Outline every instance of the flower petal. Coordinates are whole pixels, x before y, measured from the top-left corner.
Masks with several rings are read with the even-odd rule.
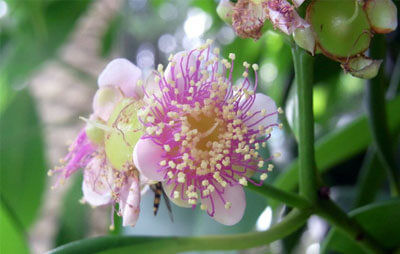
[[[129,183],[124,187],[120,194],[120,198],[121,211],[123,219],[123,226],[135,226],[136,223],[139,216],[140,208],[140,194],[141,194],[139,185],[139,181],[137,177],[133,177],[132,180],[131,184],[129,186]],[[128,187],[130,188],[125,188]]]
[[[96,91],[93,101],[93,110],[95,115],[99,117],[107,123],[108,119],[112,112],[115,106],[123,97],[121,93],[116,87],[110,86],[104,86]]]
[[[224,188],[224,192],[222,196],[226,202],[230,202],[231,206],[227,209],[224,203],[216,191],[213,192],[209,198],[202,199],[202,204],[206,205],[210,214],[212,211],[212,207],[211,198],[214,204],[214,214],[213,219],[222,224],[230,226],[235,224],[239,222],[243,217],[246,205],[246,200],[244,191],[242,185],[236,185],[234,186],[228,186]]]
[[[172,80],[174,80],[179,91],[183,91],[185,82],[183,77],[178,77],[179,75],[186,76],[184,75],[189,75],[190,69],[192,67],[196,68],[196,57],[192,54],[187,53],[189,52],[184,51],[180,51],[174,55],[172,62],[176,65],[172,66],[173,64],[169,63],[166,68],[165,71],[165,77],[167,81]]]
[[[133,152],[133,160],[135,165],[140,172],[148,179],[156,181],[160,181],[164,179],[164,173],[159,171],[161,167],[159,163],[163,160],[162,155],[164,154],[164,150],[160,146],[156,144],[150,139],[139,139],[139,141],[137,142]]]
[[[84,171],[84,177],[82,185],[82,189],[84,198],[91,206],[98,206],[105,205],[110,203],[112,198],[112,188],[110,184],[111,180],[109,177],[111,175],[104,172],[109,169],[110,171],[112,170],[108,168],[104,169],[104,164],[102,158],[96,157],[91,160],[87,166]]]
[[[259,126],[267,127],[269,125],[277,123],[278,119],[277,108],[275,103],[273,99],[268,96],[261,93],[257,93],[255,97],[254,103],[252,105],[249,110],[252,114],[253,113],[259,112],[265,109],[265,118],[259,113],[252,117],[247,121],[244,123],[250,128],[248,129],[252,129],[257,130]],[[266,116],[270,114],[274,114],[269,116]]]
[[[119,58],[112,61],[108,64],[100,75],[98,79],[98,84],[100,88],[107,86],[114,86],[120,88],[126,96],[139,98],[141,93],[141,88],[137,86],[137,81],[142,77],[142,71],[128,60],[123,58]]]

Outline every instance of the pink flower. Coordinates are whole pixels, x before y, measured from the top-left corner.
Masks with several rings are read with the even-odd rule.
[[[278,110],[273,100],[265,95],[255,92],[258,80],[256,63],[252,67],[255,73],[255,86],[253,87],[248,77],[250,65],[245,62],[244,81],[238,86],[233,86],[232,73],[235,55],[230,53],[230,61],[219,59],[219,50],[215,49],[212,55],[210,51],[210,43],[189,52],[181,52],[171,58],[165,72],[160,67],[155,79],[162,93],[150,95],[145,93],[148,103],[141,109],[140,118],[147,131],[136,144],[133,157],[135,165],[143,176],[155,181],[162,181],[164,189],[173,202],[181,206],[194,208],[197,204],[219,223],[232,226],[241,220],[246,206],[245,194],[243,188],[249,182],[260,186],[267,177],[267,171],[273,169],[271,164],[265,169],[264,160],[258,153],[259,146],[264,146],[271,135],[272,128],[278,126]],[[260,181],[256,182],[250,177],[258,175]]]
[[[100,75],[98,80],[99,88],[94,97],[93,106],[94,113],[89,119],[86,127],[82,129],[74,143],[70,146],[68,155],[64,159],[65,166],[57,168],[49,172],[50,175],[54,173],[59,173],[60,181],[64,181],[80,168],[84,169],[84,177],[82,188],[84,200],[92,206],[112,205],[114,207],[117,202],[119,205],[118,215],[123,216],[123,226],[135,226],[139,213],[140,193],[142,188],[147,184],[147,180],[141,177],[131,161],[127,162],[122,169],[116,169],[111,165],[109,156],[105,150],[106,145],[105,142],[110,132],[123,131],[119,129],[116,130],[113,122],[110,127],[107,122],[115,108],[122,100],[131,100],[133,104],[143,98],[142,90],[137,84],[142,76],[141,70],[125,59],[116,59],[109,63]]]
[[[249,0],[238,0],[238,1],[233,8],[232,19],[233,23],[232,24],[235,31],[240,37],[247,38],[252,38],[256,40],[260,38],[262,34],[261,30],[264,24],[266,17],[266,15],[261,4],[259,4],[259,1]]]
[[[288,35],[292,35],[297,28],[305,28],[309,26],[307,22],[299,16],[294,7],[285,0],[266,0],[262,1],[258,0],[238,0],[231,12],[233,22],[232,24],[235,31],[240,37],[248,38],[252,38],[256,40],[260,38],[262,34],[262,29],[266,20],[269,19],[275,28],[280,30]],[[296,0],[294,3],[297,8],[303,3],[303,0]]]
[[[263,1],[263,5],[267,14],[268,18],[276,28],[280,29],[283,32],[289,35],[292,35],[296,29],[308,27],[310,25],[306,21],[299,16],[294,7],[285,0],[269,0],[264,2]],[[301,4],[303,1],[296,1],[295,4]]]

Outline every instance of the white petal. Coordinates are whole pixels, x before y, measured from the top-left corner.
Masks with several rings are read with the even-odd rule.
[[[142,72],[136,65],[132,64],[128,59],[119,58],[112,61],[108,64],[100,75],[98,79],[98,84],[100,88],[106,86],[114,86],[120,88],[126,96],[139,98],[141,93],[141,88],[137,84],[138,80],[142,77]]]
[[[125,199],[122,206],[123,206],[122,212],[123,222],[123,226],[135,226],[138,218],[139,217],[140,207],[140,195],[139,180],[135,177],[134,177],[131,184],[129,189],[124,192],[126,193],[121,193],[121,199]],[[127,191],[128,193],[125,192]]]
[[[212,218],[218,222],[222,224],[230,226],[235,224],[239,222],[243,217],[246,206],[246,199],[244,191],[242,185],[237,185],[233,186],[229,186],[225,187],[224,192],[222,195],[225,201],[226,202],[230,202],[231,205],[230,208],[226,208],[224,203],[216,191],[212,192],[211,196],[213,200],[215,212]],[[202,204],[206,205],[208,211],[212,212],[212,204],[210,198],[202,199]]]
[[[99,89],[98,89],[94,97],[93,102],[93,110],[95,115],[99,117],[107,123],[108,119],[112,112],[115,106],[123,97],[120,91],[116,88],[112,86],[105,86]]]
[[[82,189],[84,198],[90,205],[94,206],[98,206],[105,205],[110,203],[112,198],[112,189],[111,184],[112,180],[110,178],[112,174],[107,174],[110,168],[104,169],[102,164],[102,160],[96,157],[91,160],[87,166],[84,171],[84,177],[82,185]]]
[[[133,160],[136,167],[144,176],[150,180],[159,181],[163,181],[165,173],[158,170],[161,168],[160,163],[163,159],[162,156],[165,152],[160,146],[156,144],[150,139],[139,139],[135,146],[133,153]]]
[[[249,110],[252,114],[253,113],[264,110],[265,108],[265,115],[271,114],[272,113],[277,112],[277,108],[275,102],[268,96],[261,93],[257,93],[254,102],[250,108]],[[278,119],[278,115],[277,113],[265,118],[259,122],[258,123],[259,120],[263,118],[259,112],[258,114],[251,118],[247,121],[243,122],[250,128],[248,129],[258,130],[258,127],[261,126],[266,127],[272,124],[273,124],[277,123]],[[254,126],[250,126],[252,125],[257,122]]]

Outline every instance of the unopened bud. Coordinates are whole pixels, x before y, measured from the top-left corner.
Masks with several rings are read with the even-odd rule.
[[[342,66],[346,72],[348,72],[353,76],[360,78],[367,79],[371,79],[375,77],[378,73],[382,60],[376,60],[368,58],[364,56],[362,56],[355,58],[351,59],[348,63],[342,65]]]
[[[396,29],[398,22],[396,5],[390,0],[367,0],[364,7],[368,17],[370,23],[373,30],[378,33],[388,33],[393,31]]]
[[[218,15],[222,20],[228,24],[232,25],[232,15],[233,11],[234,3],[229,0],[220,0],[220,1],[217,7],[216,11]]]

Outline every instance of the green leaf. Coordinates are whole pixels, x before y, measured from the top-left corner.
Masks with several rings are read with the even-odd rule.
[[[400,200],[391,200],[393,201],[388,201],[377,204],[368,205],[350,212],[350,216],[355,219],[361,226],[384,247],[388,249],[392,249],[400,247],[400,218],[399,214],[400,208]],[[332,228],[322,246],[322,253],[329,253],[329,251],[337,251],[343,253],[361,254],[365,253],[354,243],[354,240],[350,239],[335,228]]]
[[[315,147],[315,154],[317,167],[320,172],[325,172],[331,167],[359,153],[365,149],[371,141],[371,134],[369,130],[367,118],[363,115],[344,127],[334,132],[327,135],[316,142]],[[285,172],[278,176],[274,184],[277,187],[284,190],[293,190],[298,185],[298,160],[294,160],[288,167]],[[397,112],[400,107],[400,95],[393,100],[387,103],[387,111],[389,123],[389,128],[392,133],[400,127],[400,114]],[[270,203],[272,207],[276,207],[277,203],[271,199]]]
[[[61,44],[67,39],[70,32],[71,32],[80,16],[86,9],[90,2],[89,0],[75,1],[60,0],[56,1],[49,1],[44,4],[40,1],[30,1],[30,5],[27,6],[18,2],[10,7],[10,13],[18,12],[20,19],[16,27],[11,28],[12,32],[8,41],[1,45],[0,51],[2,54],[0,65],[0,76],[4,78],[8,86],[20,86],[35,69],[45,62],[45,60],[54,55]],[[28,7],[32,5],[35,6],[35,11],[31,11]],[[40,18],[41,22],[31,22]]]
[[[82,184],[83,178],[81,172],[79,175],[75,176],[73,184],[66,195],[63,203],[63,207],[61,215],[59,221],[59,227],[58,232],[56,238],[56,246],[62,245],[75,240],[83,239],[86,235],[88,231],[88,207],[80,203],[79,201],[82,197]]]
[[[17,93],[13,100],[0,116],[0,127],[1,131],[0,136],[0,191],[3,198],[21,223],[25,228],[29,226],[35,218],[40,205],[43,191],[45,186],[46,172],[47,171],[44,153],[44,146],[40,122],[37,115],[34,102],[27,89]]]
[[[3,202],[0,202],[0,240],[1,238],[0,245],[0,253],[16,253],[20,254],[29,253],[29,252],[26,240],[24,236],[21,228],[19,228],[17,223],[13,217],[7,209]]]

